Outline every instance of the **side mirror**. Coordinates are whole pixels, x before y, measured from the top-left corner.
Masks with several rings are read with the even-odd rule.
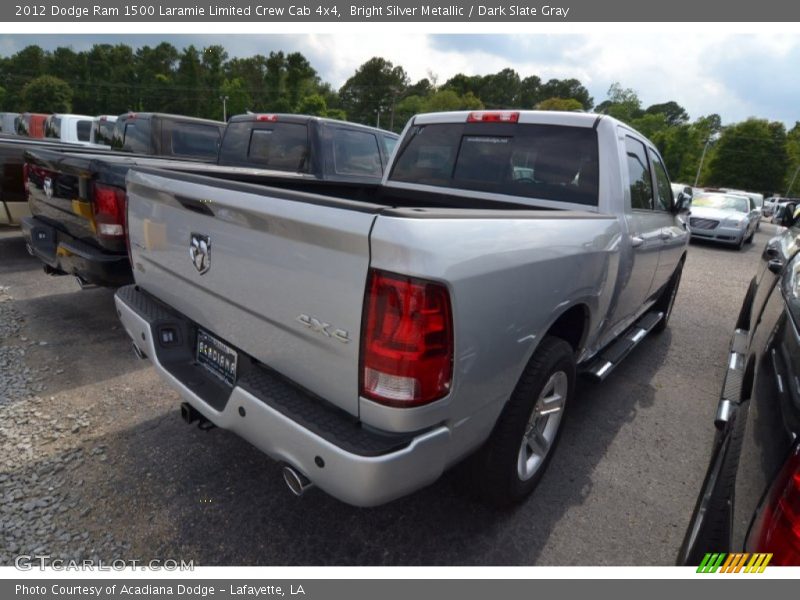
[[[678,214],[685,213],[689,211],[691,205],[692,197],[684,192],[680,192],[676,200],[675,205],[675,212]]]

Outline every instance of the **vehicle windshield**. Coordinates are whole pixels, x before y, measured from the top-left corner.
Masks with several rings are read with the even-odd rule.
[[[749,212],[749,204],[748,199],[742,197],[722,195],[702,195],[694,198],[692,201],[692,207],[705,207],[709,208],[733,210],[744,213]]]

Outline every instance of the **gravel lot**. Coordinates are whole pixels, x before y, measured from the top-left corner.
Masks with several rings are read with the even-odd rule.
[[[582,383],[566,424],[562,442],[540,487],[529,501],[511,512],[494,512],[477,502],[456,472],[424,490],[380,508],[352,509],[315,489],[298,500],[285,489],[277,464],[229,432],[185,426],[178,416],[179,397],[161,382],[148,362],[136,360],[115,314],[111,289],[80,290],[71,277],[49,278],[27,253],[17,229],[0,230],[0,565],[12,564],[16,554],[44,554],[65,558],[195,560],[195,564],[294,565],[502,565],[673,564],[704,473],[713,432],[713,416],[725,366],[727,344],[746,288],[774,226],[763,224],[753,243],[742,252],[711,245],[692,244],[669,330],[647,341],[601,385]]]

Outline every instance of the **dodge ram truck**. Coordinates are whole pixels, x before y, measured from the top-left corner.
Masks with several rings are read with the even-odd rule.
[[[276,186],[348,197],[361,197],[380,184],[396,134],[356,124],[301,115],[250,114],[232,117],[220,143],[215,137],[216,126],[188,121],[168,123],[172,142],[164,142],[161,149],[167,156],[156,157],[109,152],[97,155],[44,149],[28,152],[26,156],[26,184],[32,217],[22,219],[22,230],[31,252],[41,260],[48,274],[73,274],[82,286],[89,284],[116,286],[131,282],[130,265],[126,249],[125,208],[125,176],[132,166],[150,166],[185,172],[202,173],[233,180],[266,183]],[[136,123],[137,136],[145,127],[127,115],[116,122],[114,147],[119,147],[130,134],[132,123]],[[208,143],[213,143],[215,164],[187,158],[203,157],[196,153]],[[160,118],[162,138],[168,122]],[[134,151],[146,149],[132,145]]]
[[[381,505],[432,483],[446,470],[467,458],[485,499],[502,506],[520,501],[535,488],[551,459],[580,374],[602,381],[648,334],[667,327],[686,258],[688,197],[674,198],[664,164],[652,142],[614,118],[589,114],[527,111],[479,111],[421,114],[408,122],[381,185],[369,198],[356,200],[230,181],[204,175],[135,168],[127,176],[129,242],[135,284],[120,288],[114,296],[118,313],[139,357],[146,357],[185,400],[180,409],[185,421],[230,429],[282,464],[285,482],[296,495],[314,485],[342,501],[359,506]]]

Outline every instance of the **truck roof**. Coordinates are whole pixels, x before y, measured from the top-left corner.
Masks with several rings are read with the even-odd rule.
[[[230,122],[267,121],[297,123],[306,123],[312,121],[344,125],[357,129],[368,131],[376,132],[393,137],[398,138],[398,134],[387,130],[357,123],[324,117],[309,115],[282,113],[249,113],[232,116],[228,121]]]
[[[549,124],[592,128],[600,118],[613,119],[607,116],[594,113],[555,111],[521,110],[489,110],[459,111],[418,114],[413,119],[413,124],[433,124],[473,122],[509,122]]]
[[[118,120],[132,119],[143,120],[148,120],[154,117],[176,119],[187,121],[200,122],[218,125],[226,125],[221,121],[215,120],[176,114],[155,112],[144,112],[132,111],[118,115]]]

